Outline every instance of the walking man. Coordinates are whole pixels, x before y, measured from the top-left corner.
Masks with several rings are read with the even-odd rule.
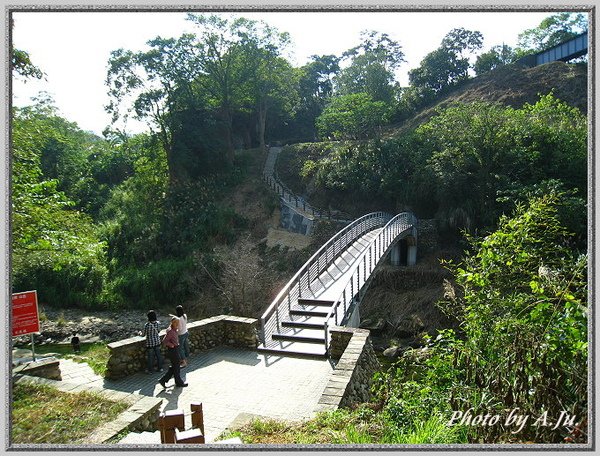
[[[175,386],[180,387],[185,387],[189,385],[181,379],[180,370],[180,361],[178,345],[179,345],[178,338],[178,333],[177,331],[179,323],[179,319],[177,317],[173,317],[169,328],[163,341],[167,349],[167,355],[171,364],[164,376],[159,380],[159,384],[164,388],[166,388],[166,384],[173,376],[175,381]]]

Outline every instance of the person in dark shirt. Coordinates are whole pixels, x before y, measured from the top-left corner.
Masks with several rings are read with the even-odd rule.
[[[162,371],[162,358],[160,350],[160,346],[159,325],[156,314],[154,310],[150,310],[147,314],[148,321],[145,325],[141,335],[146,337],[147,361],[147,366],[146,373],[151,373],[153,369],[154,359],[155,357],[157,362],[157,371]]]
[[[180,361],[178,345],[179,345],[177,329],[178,331],[179,320],[177,317],[173,317],[169,328],[163,341],[163,343],[167,349],[167,355],[171,364],[164,376],[157,382],[164,388],[166,388],[166,384],[173,376],[175,381],[175,386],[180,387],[185,387],[189,385],[183,381],[180,374]]]
[[[74,352],[76,353],[80,353],[81,348],[80,345],[80,340],[76,332],[73,332],[73,336],[71,339],[71,344]]]

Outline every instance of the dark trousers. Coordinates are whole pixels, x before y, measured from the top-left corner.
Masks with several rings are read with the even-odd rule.
[[[180,370],[180,359],[179,354],[178,347],[173,348],[167,348],[167,355],[169,359],[171,364],[169,368],[164,375],[160,380],[164,383],[168,382],[173,376],[176,385],[181,385],[185,382],[181,379]]]

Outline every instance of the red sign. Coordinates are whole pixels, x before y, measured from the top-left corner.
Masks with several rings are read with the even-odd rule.
[[[37,295],[36,291],[27,291],[29,292],[15,293],[12,296],[12,336],[18,336],[40,332],[37,299]]]

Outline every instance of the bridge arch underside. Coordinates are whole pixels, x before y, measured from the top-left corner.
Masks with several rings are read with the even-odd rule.
[[[407,236],[396,241],[396,242],[392,247],[389,255],[391,264],[395,266],[413,266],[416,262],[416,258],[417,238],[411,235]]]

